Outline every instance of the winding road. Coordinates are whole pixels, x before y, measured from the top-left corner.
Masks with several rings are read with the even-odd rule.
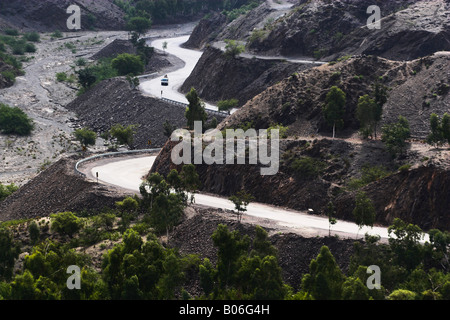
[[[291,230],[306,237],[325,236],[329,234],[329,223],[327,218],[306,213],[259,203],[251,203],[247,208],[244,217],[244,222],[246,216],[268,221],[281,228]],[[89,177],[94,178],[98,175],[100,183],[120,187],[138,193],[143,176],[149,172],[157,156],[155,155],[130,158],[105,160],[88,168],[89,172],[85,172]],[[388,234],[387,228],[381,227],[365,227],[361,229],[354,223],[338,220],[338,223],[333,226],[331,230],[333,235],[338,235],[344,238],[363,238],[365,233],[379,236],[386,241]],[[228,199],[218,196],[200,193],[195,195],[195,204],[213,208],[218,208],[228,210],[234,210],[234,205]]]
[[[176,56],[185,62],[184,67],[168,74],[170,83],[168,87],[161,87],[161,77],[141,82],[140,89],[143,93],[180,102],[187,103],[185,95],[177,91],[191,73],[201,56],[203,52],[180,47],[188,40],[189,36],[180,37],[154,40],[151,44],[154,48],[162,49],[163,43],[167,42],[166,52]],[[260,203],[250,203],[244,215],[244,220],[251,217],[260,221],[269,221],[274,225],[296,232],[306,237],[325,236],[329,234],[329,223],[328,218]],[[89,166],[89,172],[85,172],[90,178],[96,178],[97,173],[100,183],[117,186],[135,192],[139,192],[139,187],[142,182],[143,176],[149,172],[156,158],[156,154],[132,158],[115,158],[104,160]],[[387,228],[374,226],[373,228],[366,227],[360,228],[354,223],[339,220],[331,229],[331,233],[344,238],[363,238],[365,233],[373,235],[379,235],[384,242],[389,236]],[[234,210],[234,205],[227,199],[219,196],[204,194],[195,194],[195,204],[219,209]],[[288,3],[276,4],[271,1],[273,5],[283,9],[288,8]],[[215,106],[207,104],[207,109],[218,110]],[[296,61],[294,62],[307,63],[315,63],[314,61]]]

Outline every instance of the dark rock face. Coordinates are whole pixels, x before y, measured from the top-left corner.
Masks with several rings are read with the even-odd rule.
[[[330,1],[303,1],[286,17],[277,21],[273,28],[263,38],[250,44],[250,49],[261,53],[280,54],[288,56],[313,56],[320,60],[329,61],[344,55],[373,54],[390,59],[401,60],[410,60],[433,53],[437,51],[450,49],[450,26],[448,15],[450,8],[449,3],[443,0],[431,1],[386,1],[382,3],[375,3],[381,8],[381,30],[373,30],[366,27],[367,21],[370,16],[366,11],[369,6],[374,5],[373,1],[368,0],[358,1],[352,0]]]
[[[48,216],[53,213],[68,211],[78,212],[84,209],[94,211],[99,211],[107,207],[114,208],[115,202],[123,199],[124,195],[117,191],[108,190],[107,188],[88,181],[74,173],[74,167],[77,160],[74,158],[66,158],[60,160],[18,190],[4,201],[0,203],[0,220],[5,221],[17,219],[24,219],[42,217]]]
[[[116,39],[114,41],[92,56],[93,59],[110,58],[114,58],[118,55],[126,53],[129,54],[136,54],[136,49],[133,45],[131,41],[129,40]]]
[[[292,135],[328,134],[329,129],[324,120],[322,112],[322,108],[325,102],[326,95],[332,86],[336,85],[346,93],[347,97],[342,136],[354,134],[359,128],[359,123],[355,116],[359,97],[368,94],[372,94],[374,82],[382,80],[382,84],[390,88],[387,101],[384,107],[383,116],[380,126],[396,121],[400,115],[405,116],[410,123],[412,137],[425,139],[429,131],[429,115],[434,112],[441,116],[446,112],[450,112],[449,106],[450,96],[448,92],[440,95],[432,92],[439,92],[439,87],[450,83],[449,72],[450,54],[443,53],[408,62],[392,61],[374,56],[357,56],[332,65],[325,65],[307,70],[291,76],[264,91],[247,102],[245,106],[233,114],[218,126],[221,131],[226,127],[238,127],[242,124],[251,121],[258,128],[267,128],[273,123],[280,123],[290,128]]]
[[[211,41],[216,37],[219,30],[226,25],[227,21],[226,16],[220,13],[213,13],[211,17],[204,19],[202,19],[193,31],[188,41],[184,45],[184,47],[192,49],[202,49],[207,43]]]
[[[271,204],[302,211],[313,209],[316,214],[325,214],[328,203],[333,200],[336,210],[336,218],[354,222],[353,213],[356,191],[347,191],[345,181],[357,176],[363,166],[384,166],[393,173],[388,176],[361,188],[373,202],[377,213],[376,223],[387,226],[397,217],[407,222],[416,224],[424,230],[435,228],[443,230],[450,230],[449,199],[450,174],[448,165],[417,166],[410,170],[401,172],[397,171],[389,155],[379,141],[357,144],[345,141],[323,139],[314,141],[294,140],[280,140],[280,171],[274,176],[261,176],[259,165],[203,164],[195,166],[202,184],[201,191],[227,197],[241,190],[245,190],[254,196],[256,202]],[[292,160],[306,157],[316,159],[322,163],[322,170],[319,177],[301,176],[292,169]],[[168,142],[158,156],[151,172],[157,172],[166,176],[172,169],[182,169],[171,162],[171,152],[176,143]]]
[[[134,140],[134,145],[136,148],[161,147],[166,142],[167,138],[164,134],[164,130],[163,125],[166,120],[174,126],[180,128],[186,126],[186,120],[184,116],[185,110],[181,107],[164,102],[158,99],[142,95],[139,90],[132,90],[128,82],[122,78],[114,78],[102,82],[82,95],[66,106],[67,109],[73,111],[78,115],[80,122],[84,125],[98,132],[104,132],[110,129],[114,124],[130,125],[139,124],[140,126]],[[150,147],[148,144],[150,139],[152,143]]]
[[[84,31],[94,28],[102,30],[116,30],[125,28],[124,14],[113,2],[113,0],[100,0],[96,1],[84,0],[42,0],[38,1],[30,0],[11,0],[9,1],[3,1],[0,14],[2,14],[4,19],[18,28],[31,29],[35,31],[53,31],[58,30],[63,31],[67,31],[66,21],[70,16],[66,11],[70,5],[78,5],[81,9],[81,26]]]
[[[166,142],[168,138],[164,133],[163,123],[167,121],[176,128],[182,128],[186,126],[185,109],[183,106],[174,105],[153,97],[145,96],[137,89],[132,90],[128,82],[123,78],[113,78],[100,83],[67,105],[66,108],[76,113],[81,124],[98,132],[107,132],[114,124],[121,124],[125,126],[138,124],[139,128],[134,140],[134,147],[138,149],[155,148],[162,147]],[[222,121],[222,118],[218,118],[217,121]]]
[[[377,213],[376,222],[388,225],[392,223],[395,218],[399,218],[410,223],[416,224],[426,231],[435,228],[443,230],[450,230],[450,216],[449,212],[450,204],[450,199],[448,195],[450,192],[450,171],[444,169],[432,166],[418,168],[407,172],[402,172],[388,177],[364,187],[363,190],[373,202]],[[347,194],[337,199],[336,203],[337,215],[345,219],[352,219],[352,211],[354,207],[354,194]]]
[[[226,57],[220,49],[210,47],[207,48],[191,74],[186,80],[181,88],[181,92],[187,92],[193,87],[196,89],[202,99],[213,102],[234,98],[239,100],[239,106],[243,104],[270,86],[299,70],[307,69],[310,65],[302,65],[286,62],[281,60],[273,61],[243,58],[243,57],[232,58]]]

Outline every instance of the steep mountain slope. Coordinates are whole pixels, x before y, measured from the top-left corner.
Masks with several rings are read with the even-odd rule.
[[[347,54],[374,54],[391,59],[413,59],[431,54],[437,51],[450,49],[450,23],[448,18],[450,3],[445,0],[421,1],[387,1],[375,3],[369,0],[349,0],[329,1],[316,0],[312,1],[303,1],[287,15],[278,19],[268,28],[260,29],[259,34],[249,44],[249,49],[262,54],[281,54],[287,56],[313,56],[322,60],[332,60]],[[367,21],[370,15],[366,12],[368,7],[375,4],[381,8],[381,29],[375,30],[367,28]]]
[[[280,60],[270,60],[251,59],[242,57],[232,58],[225,56],[221,50],[211,47],[205,49],[201,58],[190,75],[181,87],[181,91],[186,93],[194,86],[202,99],[212,102],[234,98],[239,100],[239,107],[268,87],[283,79],[292,73],[310,68],[310,65],[301,65]]]
[[[67,105],[67,109],[76,113],[79,119],[79,123],[92,129],[100,133],[108,131],[114,124],[121,124],[125,126],[138,124],[140,126],[134,139],[134,147],[140,149],[161,147],[168,140],[164,133],[164,129],[163,125],[166,120],[173,126],[180,129],[186,125],[185,108],[165,102],[159,99],[143,95],[138,89],[132,90],[126,79],[122,78],[113,78],[100,83]],[[218,121],[223,120],[219,118]]]
[[[273,123],[280,123],[290,128],[290,135],[306,136],[319,133],[324,134],[329,134],[330,130],[323,117],[321,109],[324,105],[326,95],[332,86],[336,85],[347,94],[343,136],[350,135],[356,132],[359,128],[359,123],[355,116],[358,100],[360,96],[373,93],[373,84],[378,81],[389,88],[387,102],[384,107],[383,124],[396,121],[401,114],[409,120],[412,136],[424,139],[429,131],[429,115],[434,112],[441,116],[446,112],[450,112],[450,96],[448,92],[442,92],[437,88],[446,87],[450,84],[450,53],[442,52],[425,58],[407,62],[392,61],[374,56],[357,56],[338,63],[325,65],[295,74],[266,90],[251,100],[242,108],[232,115],[219,125],[219,129],[230,127],[236,128],[247,122],[251,122],[255,128],[267,128]]]
[[[120,8],[115,5],[113,0],[98,0],[94,1],[86,0],[41,0],[37,1],[31,0],[7,0],[0,3],[0,18],[10,25],[20,29],[39,31],[54,31],[58,29],[61,31],[67,31],[66,21],[71,16],[66,12],[69,5],[78,5],[81,9],[81,28],[85,31],[94,28],[104,30],[119,30],[124,28],[124,14]]]

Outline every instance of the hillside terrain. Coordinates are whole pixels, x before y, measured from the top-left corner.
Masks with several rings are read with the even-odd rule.
[[[186,79],[180,90],[186,93],[193,87],[196,89],[200,97],[206,101],[215,103],[221,100],[236,99],[239,101],[239,106],[243,105],[249,100],[271,86],[282,80],[288,75],[311,67],[311,65],[302,65],[281,60],[270,60],[251,59],[242,57],[230,58],[226,56],[220,49],[209,47],[204,52],[191,75]]]
[[[433,127],[429,117],[435,113],[440,119],[450,112],[450,0],[335,0],[208,1],[204,0],[169,1],[14,0],[0,2],[0,29],[4,34],[19,29],[17,41],[24,31],[41,31],[34,52],[15,56],[24,63],[21,71],[0,57],[0,102],[23,110],[34,121],[34,129],[28,137],[0,133],[0,300],[189,300],[271,300],[275,299],[302,300],[450,300],[450,196],[450,147],[444,122],[436,130],[440,144],[428,139]],[[186,105],[143,93],[135,81],[157,80],[155,86],[159,96],[160,78],[185,66],[182,55],[155,48],[145,68],[139,56],[125,58],[130,70],[140,63],[140,72],[122,72],[133,77],[117,76],[111,59],[123,53],[140,54],[123,29],[131,17],[150,16],[158,25],[142,37],[161,41],[192,34],[183,47],[203,51],[199,62],[180,88],[166,87],[183,95],[194,87],[203,101],[214,104],[225,99],[238,99],[239,108],[229,115],[209,112],[207,122],[224,135],[227,129],[280,129],[279,152],[278,172],[273,175],[261,175],[262,164],[200,164],[185,167],[172,162],[172,153],[177,143],[168,138],[175,128],[187,128]],[[77,161],[115,149],[125,150],[105,136],[115,124],[139,126],[128,149],[157,149],[156,159],[139,191],[126,190],[125,184],[94,181],[94,168],[109,165],[131,182],[151,166],[146,152],[138,166],[119,164],[124,159],[135,161],[139,156],[110,155],[84,164],[84,174],[74,169]],[[235,204],[235,210],[214,209],[189,196],[194,189],[220,204],[245,190],[258,210],[271,212],[261,219]],[[365,132],[357,112],[363,97],[381,97],[382,119]],[[409,136],[403,139],[405,147],[394,154],[382,135],[383,129],[402,118],[408,123]],[[65,29],[67,5],[76,4],[82,8],[83,31],[54,37],[52,32]],[[332,124],[326,118],[326,106],[340,103],[330,99],[328,93],[339,90],[344,94],[343,115]],[[382,9],[382,30],[367,30],[367,7],[376,3]],[[81,148],[73,133],[81,127],[98,134],[94,145]],[[66,267],[81,266],[81,290],[69,290]],[[381,287],[368,290],[369,266],[378,266],[382,271]],[[230,38],[245,46],[245,52],[230,56],[222,46]],[[297,228],[290,225],[291,213],[314,222],[314,227]],[[361,234],[362,225],[379,227],[389,234],[380,238]],[[355,222],[360,233],[333,230],[333,224],[345,221]],[[170,23],[197,19],[208,13],[198,24],[166,25]],[[89,86],[82,85],[83,70],[96,80]],[[281,223],[275,215],[287,210],[289,218]],[[15,81],[4,75],[17,74]],[[395,127],[396,134],[407,129]],[[250,145],[244,152],[249,157]]]
[[[388,88],[387,101],[383,108],[383,118],[380,125],[395,122],[401,114],[409,121],[412,136],[417,138],[424,139],[429,131],[429,118],[432,113],[443,114],[450,111],[450,96],[448,92],[442,92],[437,88],[449,86],[450,80],[449,75],[450,55],[447,51],[408,62],[393,61],[375,56],[361,56],[349,57],[338,63],[328,64],[291,75],[253,98],[242,108],[219,125],[218,129],[222,130],[227,127],[236,128],[247,122],[251,122],[256,129],[267,128],[274,123],[279,123],[289,127],[291,136],[308,136],[316,134],[326,135],[330,134],[330,129],[326,124],[321,111],[325,103],[326,96],[331,87],[336,85],[344,91],[347,97],[346,102],[342,135],[346,137],[356,133],[359,128],[359,123],[356,117],[356,111],[359,98],[366,94],[372,94],[374,84],[379,81]]]
[[[42,1],[24,0],[3,1],[0,8],[0,20],[6,25],[19,29],[43,32],[52,32],[56,30],[65,31],[67,30],[66,22],[70,15],[66,13],[67,9],[70,5],[78,5],[81,9],[81,26],[83,31],[92,29],[109,30],[123,30],[125,26],[124,15],[123,11],[115,5],[113,0],[102,0],[98,1],[80,0],[73,1],[65,0],[46,0]]]

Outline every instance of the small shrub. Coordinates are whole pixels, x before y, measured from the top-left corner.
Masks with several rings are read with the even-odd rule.
[[[39,33],[35,32],[29,32],[31,33],[26,33],[24,36],[24,38],[28,41],[34,42],[38,42],[40,41],[40,37]]]
[[[31,134],[31,132],[34,128],[33,121],[20,109],[16,107],[12,108],[4,104],[0,104],[0,132],[7,134],[14,134],[23,136]]]

